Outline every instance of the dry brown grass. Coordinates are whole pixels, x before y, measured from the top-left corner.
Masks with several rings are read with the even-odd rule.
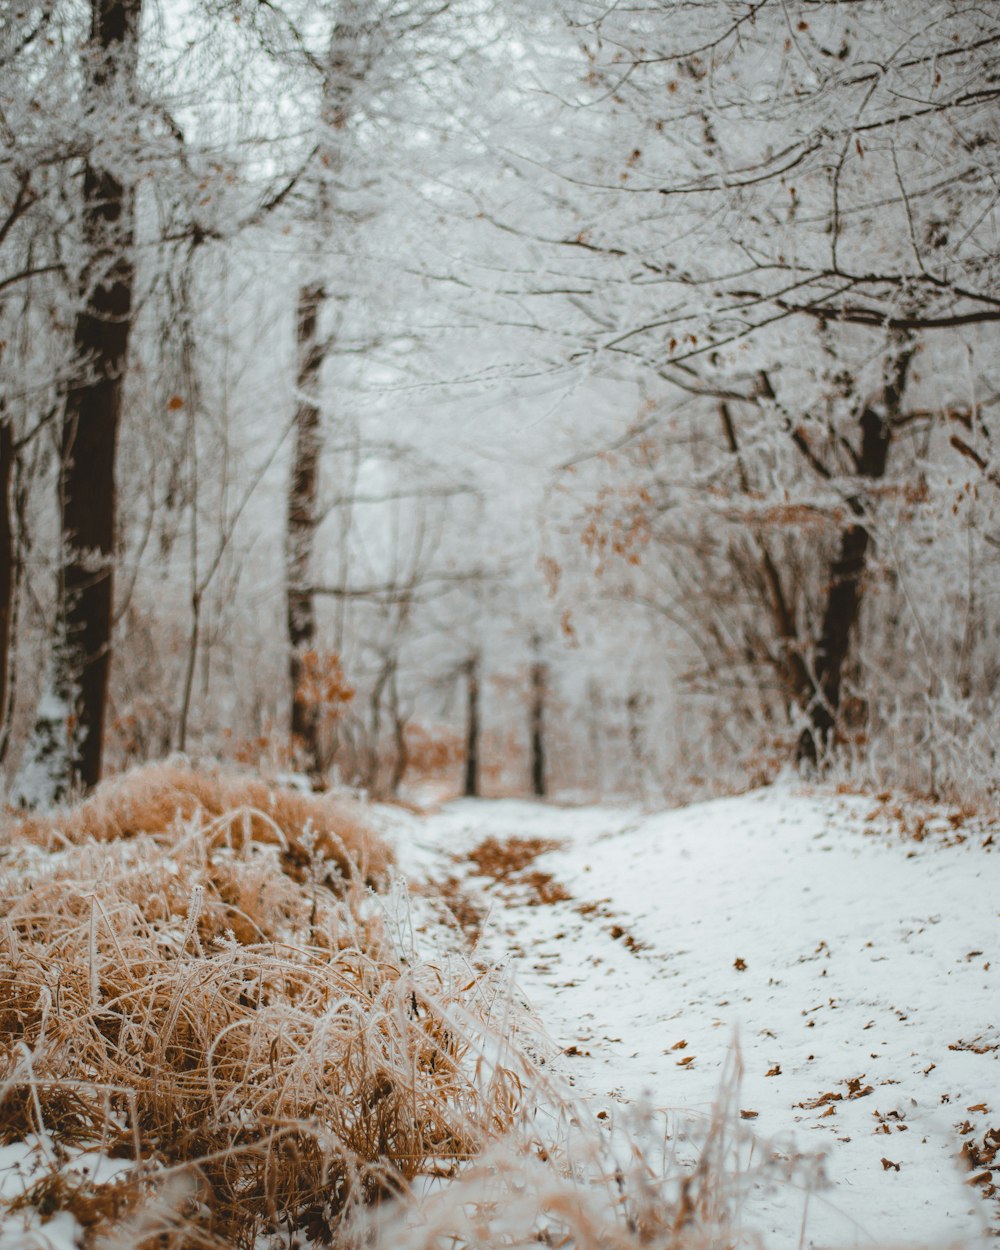
[[[393,859],[388,846],[372,833],[361,804],[344,796],[315,795],[275,786],[247,775],[202,772],[169,763],[147,765],[104,783],[90,798],[74,807],[41,817],[24,819],[17,824],[18,836],[52,850],[68,845],[131,839],[141,834],[162,834],[179,820],[188,821],[197,817],[211,847],[226,845],[238,850],[247,841],[280,847],[282,870],[301,882],[316,854],[343,879],[359,874],[372,885],[382,880]]]
[[[329,1238],[352,1207],[403,1190],[414,1177],[467,1157],[513,1121],[521,1081],[484,1042],[483,1018],[493,1006],[483,982],[463,974],[464,984],[399,947],[391,907],[363,884],[383,876],[392,856],[349,807],[253,782],[162,767],[142,770],[104,788],[83,805],[47,820],[25,820],[7,829],[0,892],[0,1141],[42,1140],[53,1157],[21,1203],[44,1214],[69,1209],[95,1245],[118,1232],[121,1244],[180,1247],[252,1246],[260,1233],[280,1227]],[[133,1162],[123,1178],[100,1186],[83,1179],[67,1165],[78,1146]]]

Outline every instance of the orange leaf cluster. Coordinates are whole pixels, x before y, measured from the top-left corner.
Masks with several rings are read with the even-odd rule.
[[[347,704],[353,700],[356,691],[348,683],[342,668],[339,655],[334,652],[311,649],[302,653],[302,670],[295,701],[305,706],[319,709],[325,718],[333,721],[339,718]]]

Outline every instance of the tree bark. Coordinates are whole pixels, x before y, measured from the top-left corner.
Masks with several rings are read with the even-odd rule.
[[[8,711],[11,632],[15,582],[13,529],[11,499],[11,484],[15,454],[13,429],[0,408],[0,761],[4,757],[8,734]]]
[[[871,537],[864,498],[857,492],[845,501],[854,519],[842,532],[836,557],[831,567],[821,627],[816,646],[812,696],[808,709],[809,723],[800,736],[797,752],[798,762],[816,763],[834,744],[840,716],[843,672],[861,609],[864,579]],[[912,351],[905,351],[896,360],[892,378],[884,387],[879,409],[867,404],[860,417],[861,443],[855,459],[857,476],[868,481],[879,481],[885,476],[892,441],[894,424],[899,415],[905,382]]]
[[[55,672],[55,690],[69,711],[68,748],[62,777],[53,776],[57,798],[71,788],[96,786],[101,775],[108,678],[112,645],[114,558],[117,499],[115,465],[131,326],[134,279],[134,191],[122,177],[88,159],[83,176],[83,232],[88,254],[81,307],[74,324],[76,374],[67,391],[62,430],[60,493],[63,556],[60,580],[61,634]],[[85,66],[89,98],[96,102],[134,100],[141,0],[92,0],[90,45]]]
[[[538,655],[541,640],[534,638],[533,645],[537,656],[531,667],[531,696],[530,721],[532,793],[537,797],[545,797],[547,793],[547,785],[544,740],[544,718],[548,681],[548,666]]]
[[[321,283],[303,285],[298,296],[296,326],[297,369],[296,374],[297,397],[294,426],[295,437],[288,497],[286,544],[286,610],[289,647],[289,673],[291,689],[291,734],[293,753],[299,756],[311,777],[320,773],[319,706],[305,697],[303,688],[304,654],[316,648],[316,618],[311,569],[317,521],[321,416],[318,400],[319,380],[326,350],[318,335],[319,314],[326,295]]]
[[[480,733],[479,678],[479,656],[472,656],[467,661],[465,666],[467,697],[466,742],[464,784],[463,793],[465,797],[480,797],[480,755],[479,751]]]

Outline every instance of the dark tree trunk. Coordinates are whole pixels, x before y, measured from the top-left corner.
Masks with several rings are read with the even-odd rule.
[[[541,642],[536,638],[534,642],[536,657],[531,667],[531,695],[530,718],[531,768],[532,793],[538,797],[546,797],[547,791],[544,740],[544,719],[548,680],[548,665],[536,656]]]
[[[11,632],[15,582],[11,487],[15,450],[13,431],[9,421],[0,419],[0,760],[4,756],[8,733],[7,713],[8,709]]]
[[[316,618],[314,597],[311,585],[311,568],[316,529],[321,419],[318,400],[319,380],[326,351],[318,336],[319,315],[325,295],[321,284],[302,286],[298,296],[296,331],[297,365],[296,377],[297,395],[294,426],[295,438],[288,494],[286,549],[286,604],[291,694],[291,733],[293,749],[311,775],[316,776],[321,768],[319,733],[320,709],[306,694],[303,685],[305,654],[316,649]]]
[[[837,555],[831,567],[823,616],[815,653],[814,690],[808,709],[809,723],[800,736],[797,753],[799,762],[816,762],[833,744],[840,717],[843,673],[861,609],[864,577],[871,540],[865,502],[860,494],[853,494],[846,501],[854,520],[842,531]],[[893,378],[884,388],[880,411],[868,404],[860,417],[861,444],[855,458],[856,476],[869,481],[879,481],[885,476],[895,423],[899,415],[906,374],[912,352],[906,352],[897,359]]]
[[[60,652],[56,660],[55,689],[70,715],[65,776],[53,777],[57,798],[69,788],[92,788],[100,780],[113,619],[113,585],[116,509],[115,463],[131,326],[134,277],[134,189],[113,173],[88,160],[84,171],[83,231],[88,253],[83,302],[73,327],[77,374],[67,391],[63,423],[60,493],[63,558],[60,581],[61,627]],[[141,0],[92,0],[91,41],[86,67],[90,97],[135,99],[136,56]]]
[[[479,660],[476,655],[468,659],[465,666],[467,693],[466,744],[464,784],[463,793],[465,797],[478,797],[480,793],[480,755],[479,751],[480,733],[479,678]]]

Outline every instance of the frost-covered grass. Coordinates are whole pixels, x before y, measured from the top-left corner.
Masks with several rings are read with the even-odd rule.
[[[4,1193],[13,1220],[69,1213],[91,1240],[114,1234],[152,1244],[153,1233],[178,1246],[252,1246],[261,1233],[286,1228],[327,1239],[355,1205],[404,1190],[415,1178],[465,1159],[510,1124],[518,1107],[519,1078],[484,1041],[483,1019],[495,990],[464,966],[422,962],[400,944],[392,895],[371,893],[362,876],[384,885],[390,854],[352,807],[234,779],[198,777],[160,768],[134,773],[75,810],[49,820],[16,823],[7,831],[0,901],[0,1140],[23,1145],[20,1192]],[[81,1151],[131,1163],[105,1179],[80,1170]]]

